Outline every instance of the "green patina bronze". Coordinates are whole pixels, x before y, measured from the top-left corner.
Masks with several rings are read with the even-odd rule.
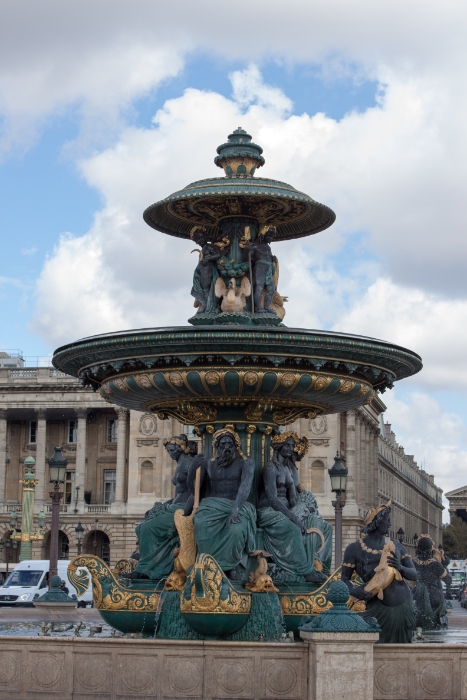
[[[336,215],[330,208],[280,181],[255,176],[265,162],[261,149],[243,129],[237,128],[217,150],[215,164],[224,170],[224,177],[199,180],[147,208],[143,216],[148,225],[160,232],[193,241],[199,254],[191,291],[196,311],[186,327],[151,328],[111,333],[87,338],[59,347],[53,357],[54,366],[99,391],[107,402],[138,411],[153,412],[161,421],[171,417],[193,427],[202,440],[202,457],[193,457],[192,485],[195,466],[202,474],[201,503],[192,525],[198,548],[195,563],[182,573],[175,567],[174,578],[162,595],[165,577],[172,565],[177,537],[167,539],[163,516],[143,528],[140,543],[145,552],[138,570],[125,573],[134,581],[125,583],[124,571],[111,571],[96,557],[76,558],[70,567],[87,566],[91,573],[95,603],[104,619],[119,630],[173,638],[220,638],[236,640],[279,639],[284,628],[295,633],[304,614],[315,616],[332,607],[331,583],[340,577],[340,569],[329,576],[332,536],[317,512],[294,512],[299,490],[297,462],[303,457],[297,436],[291,438],[295,457],[286,456],[287,445],[279,446],[281,428],[300,418],[350,411],[371,402],[376,395],[423,368],[418,354],[385,341],[341,333],[285,327],[286,299],[278,293],[280,264],[270,245],[321,232],[333,224]],[[269,462],[273,443],[290,493],[276,480],[282,497],[273,504],[274,482]],[[339,617],[343,603],[335,603],[335,614],[326,613],[325,621]],[[193,489],[183,501],[190,516]],[[221,444],[215,436],[228,429],[231,435]],[[75,573],[76,586],[83,588],[82,576]],[[231,480],[222,476],[226,464]],[[147,572],[151,579],[137,579]],[[318,562],[328,576],[319,573]]]
[[[333,605],[329,609],[324,611],[315,617],[304,617],[298,629],[308,632],[346,632],[348,633],[379,632],[380,628],[377,622],[374,618],[369,618],[366,622],[358,613],[351,610],[346,606],[349,598],[349,592],[347,586],[341,580],[337,580],[331,585],[327,594],[327,599]]]

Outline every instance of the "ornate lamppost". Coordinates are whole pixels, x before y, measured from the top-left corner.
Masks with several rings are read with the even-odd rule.
[[[338,568],[342,562],[342,511],[345,505],[345,498],[346,482],[348,473],[348,469],[343,464],[337,451],[333,466],[328,471],[331,481],[331,489],[336,494],[336,498],[332,503],[335,510],[335,568]],[[344,493],[344,498],[341,497]]]
[[[79,520],[77,527],[76,525],[75,530],[77,541],[77,555],[80,556],[82,551],[82,543],[84,531],[84,527],[82,525]]]
[[[400,543],[403,544],[405,533],[405,531],[400,527],[396,534],[396,536]]]
[[[60,490],[60,484],[65,482],[65,474],[68,461],[63,455],[61,451],[61,447],[55,447],[54,455],[48,460],[50,483],[54,483],[54,490],[48,493],[52,500],[52,513],[50,543],[50,550],[49,581],[57,574],[58,550],[59,516],[60,506],[60,501],[64,494]]]
[[[44,512],[41,510],[38,516],[39,531],[35,533],[33,528],[34,506],[34,494],[35,486],[40,482],[34,477],[35,459],[30,455],[25,459],[24,463],[26,470],[24,476],[20,481],[23,487],[22,500],[21,527],[21,531],[17,532],[18,517],[15,511],[12,511],[10,515],[10,526],[12,530],[10,537],[14,543],[20,542],[20,561],[28,560],[32,559],[32,543],[43,539],[43,530],[46,518]]]

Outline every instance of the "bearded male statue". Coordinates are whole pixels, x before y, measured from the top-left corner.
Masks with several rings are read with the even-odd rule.
[[[200,491],[202,496],[199,507],[194,517],[194,527],[198,553],[210,554],[216,561],[231,580],[242,580],[247,578],[245,571],[249,553],[255,550],[256,524],[256,512],[254,506],[247,501],[252,485],[255,468],[254,460],[241,452],[240,438],[232,426],[227,426],[213,434],[213,457],[209,462],[202,454],[194,458],[190,468],[189,482],[194,486],[196,469],[201,468],[200,477]],[[191,514],[193,499],[189,499],[185,511],[185,515]]]

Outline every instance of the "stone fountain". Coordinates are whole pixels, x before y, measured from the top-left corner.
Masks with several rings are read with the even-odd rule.
[[[286,183],[255,176],[264,163],[261,149],[244,130],[238,127],[218,149],[215,163],[224,170],[224,176],[197,181],[147,208],[143,216],[148,225],[162,233],[190,240],[198,246],[199,259],[193,278],[194,313],[189,326],[121,331],[91,337],[62,346],[54,353],[54,366],[97,390],[108,403],[155,414],[161,421],[171,416],[193,427],[202,441],[202,454],[192,458],[184,482],[187,494],[173,517],[175,543],[172,570],[163,578],[129,577],[128,564],[122,560],[112,572],[97,557],[79,556],[70,565],[76,588],[87,586],[76,572],[85,565],[92,575],[95,603],[105,621],[124,632],[156,634],[170,638],[260,640],[258,618],[271,628],[274,639],[282,631],[296,631],[302,615],[316,615],[331,606],[325,594],[340,572],[330,572],[330,526],[320,520],[313,497],[300,486],[295,465],[305,454],[308,445],[285,427],[299,418],[353,410],[371,401],[376,391],[385,392],[396,381],[417,373],[422,366],[420,357],[409,350],[381,340],[340,333],[285,327],[285,298],[279,292],[279,259],[281,246],[294,239],[322,232],[335,222],[334,211]],[[221,500],[234,505],[213,538],[235,538],[251,514],[249,535],[242,540],[243,551],[234,565],[223,563],[218,544],[206,538],[206,508]],[[285,533],[291,532],[292,552],[281,554],[281,542],[274,544],[274,508],[280,516],[285,502]],[[296,552],[303,546],[311,563],[303,566]],[[222,452],[226,446],[233,456],[226,469]],[[174,438],[173,445],[188,453],[182,440]]]

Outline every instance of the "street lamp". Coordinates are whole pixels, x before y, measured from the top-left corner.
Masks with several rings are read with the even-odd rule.
[[[81,555],[82,547],[82,543],[84,531],[84,527],[82,525],[79,520],[77,527],[76,525],[75,530],[77,541],[77,555],[79,556]]]
[[[343,464],[337,451],[333,466],[328,471],[331,481],[331,489],[336,495],[336,500],[331,502],[335,510],[335,567],[338,568],[342,562],[342,511],[345,505],[345,498],[346,482],[348,473],[348,469]],[[344,493],[344,499],[340,498]]]
[[[9,563],[11,559],[11,541],[9,538],[9,533],[8,536],[5,542],[6,552],[6,575],[8,578],[9,570]]]
[[[57,574],[58,550],[59,515],[60,505],[60,501],[64,494],[60,490],[60,484],[65,482],[65,474],[68,461],[63,455],[61,451],[61,447],[55,447],[54,455],[48,460],[49,468],[49,482],[54,484],[54,490],[48,493],[52,500],[52,511],[50,543],[49,583],[52,579]]]
[[[12,530],[10,537],[15,542],[20,542],[20,561],[32,559],[32,543],[43,539],[43,528],[45,524],[45,516],[42,509],[38,516],[39,532],[34,532],[34,494],[35,486],[40,482],[35,477],[35,460],[30,453],[24,462],[25,470],[24,476],[18,481],[22,486],[22,503],[20,532],[15,531],[18,525],[18,515],[14,509],[10,515],[10,526]]]
[[[401,526],[396,534],[397,538],[401,544],[403,544],[404,538],[405,533]]]

